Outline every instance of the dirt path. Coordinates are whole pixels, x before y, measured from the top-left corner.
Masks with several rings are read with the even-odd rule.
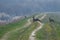
[[[39,27],[34,30],[33,31],[30,36],[29,39],[30,40],[35,40],[35,33],[42,28],[44,24],[39,22],[37,22],[41,25]],[[39,19],[41,20],[45,18],[46,14],[45,14]]]
[[[14,31],[21,29],[19,28],[14,29],[16,30],[10,31],[8,32],[4,34],[4,35],[0,40],[7,40],[9,36],[10,33]],[[30,19],[26,20],[28,21],[24,26],[24,27],[28,27],[31,23]],[[22,28],[23,28],[23,27],[22,26]]]
[[[7,40],[10,35],[9,34],[14,31],[21,29],[19,28],[14,29],[16,30],[10,31],[4,34],[2,38],[0,40]],[[32,40],[36,38],[32,37],[34,35],[35,36],[36,31],[37,31],[42,28],[43,24],[39,22],[37,23],[40,23],[40,27],[34,30],[31,35],[30,38],[30,40]],[[28,21],[24,26],[24,27],[28,27],[31,23],[30,19],[26,20]],[[43,18],[47,15],[45,15],[39,20],[45,19]],[[23,28],[23,27],[22,26],[22,28]]]

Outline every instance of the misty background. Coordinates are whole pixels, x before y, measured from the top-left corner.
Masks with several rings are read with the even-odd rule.
[[[6,19],[5,20],[13,18],[11,17],[20,16],[31,15],[34,14],[36,11],[36,13],[39,12],[37,13],[44,12],[60,12],[60,0],[0,0],[0,19],[2,20]],[[1,16],[2,15],[4,16]]]

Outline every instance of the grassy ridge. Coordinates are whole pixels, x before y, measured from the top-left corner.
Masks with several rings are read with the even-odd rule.
[[[60,30],[59,32],[60,28],[60,25],[59,24],[55,24],[54,27],[52,24],[46,23],[48,24],[45,24],[43,28],[36,33],[36,40],[60,40]],[[56,25],[56,26],[55,27],[55,25]]]
[[[51,14],[53,13],[49,14],[44,18],[46,19],[42,20],[44,22],[42,23],[46,23],[45,24],[42,29],[37,32],[36,35],[36,40],[60,40],[60,19],[59,21],[60,16],[59,16],[55,14]],[[55,22],[56,23],[53,23],[49,22],[49,17],[53,18]]]
[[[13,32],[10,32],[7,40],[19,40],[17,39],[24,40],[28,40],[30,35],[34,29],[38,27],[40,25],[36,22],[33,23],[27,27],[22,27],[27,23],[27,19],[28,19],[27,17],[26,19],[20,20],[20,21],[15,23],[11,23],[7,25],[3,26],[0,26],[0,38],[6,33],[10,31],[11,31]],[[54,16],[52,14],[48,14],[42,21],[44,24],[45,22],[45,24],[42,29],[41,29],[37,32],[35,38],[36,36],[36,40],[60,40],[60,23],[58,22],[60,22],[58,17],[56,15],[53,17],[55,21],[55,23],[50,23],[48,19],[48,18]],[[39,16],[37,17],[39,18],[43,16],[43,14]],[[21,28],[18,30],[16,30],[16,28]],[[34,16],[36,15],[34,15],[30,17],[29,17],[30,18]],[[16,31],[13,31],[14,29]],[[56,18],[57,18],[57,19],[56,20]]]
[[[22,27],[27,21],[27,19],[24,19],[20,20],[20,21],[15,23],[11,23],[7,25],[3,26],[0,26],[0,39],[3,35],[4,34],[9,31],[14,30],[14,29]]]
[[[14,32],[10,33],[10,35],[8,39],[9,40],[19,40],[17,39],[24,40],[28,40],[31,33],[36,27],[38,27],[39,24],[36,22],[34,23],[32,23],[29,27],[23,28]]]

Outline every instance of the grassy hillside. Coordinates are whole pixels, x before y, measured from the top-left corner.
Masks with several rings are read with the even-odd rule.
[[[36,35],[36,40],[60,40],[60,19],[59,21],[60,16],[57,15],[59,14],[53,14],[51,13],[47,15],[47,16],[43,21],[45,24],[42,29],[37,32]],[[53,18],[55,22],[56,23],[53,23],[49,22],[48,18],[50,17]]]
[[[19,30],[15,31],[11,33],[10,34],[9,38],[6,40],[19,40],[17,39],[24,40],[28,40],[31,33],[39,24],[36,22],[34,23],[32,23],[29,27],[23,28]],[[11,38],[11,36],[12,36],[12,37]]]
[[[53,24],[55,25],[48,23],[46,23],[43,28],[36,33],[36,40],[60,40],[60,24]]]
[[[29,22],[27,22],[28,20],[29,19],[33,16],[26,18],[14,23],[10,23],[6,25],[0,26],[0,39],[5,35],[7,36],[8,36],[7,39],[8,40],[19,40],[17,39],[24,40],[28,40],[31,33],[37,26],[38,26],[40,25],[36,22],[33,23],[27,27],[24,27],[25,24]],[[7,33],[9,34],[7,34],[7,35],[5,34]],[[36,16],[35,14],[34,16]],[[8,33],[8,32],[11,32],[9,33]],[[16,30],[17,29],[19,30]]]
[[[41,14],[36,14],[31,16],[31,17],[26,18],[14,23],[10,23],[6,25],[0,26],[0,40],[2,37],[4,38],[3,36],[6,35],[7,37],[4,40],[29,40],[29,38],[33,30],[34,31],[36,28],[38,28],[40,25],[38,22],[32,22],[32,20],[30,20],[31,21],[31,24],[26,27],[24,27],[26,23],[28,24],[27,20],[28,21],[28,19],[30,19],[31,17],[33,17],[33,16],[38,16],[37,18],[40,18],[45,14],[42,13]],[[43,24],[44,23],[44,25],[43,25],[42,29],[39,30],[39,31],[36,32],[36,35],[34,37],[36,37],[36,40],[60,40],[60,16],[56,14],[52,14],[51,12],[50,14],[47,14],[47,16],[43,20],[41,20]],[[55,23],[51,23],[51,22],[49,22],[49,17],[53,18],[55,22]],[[6,33],[8,33],[7,36]],[[16,30],[16,29],[18,29]],[[9,33],[8,32],[9,32]]]
[[[19,28],[22,27],[25,23],[26,25],[27,19],[21,19],[23,20],[18,21],[20,22],[12,23],[2,26],[0,26],[0,39],[6,32],[11,31],[17,29],[15,28]]]

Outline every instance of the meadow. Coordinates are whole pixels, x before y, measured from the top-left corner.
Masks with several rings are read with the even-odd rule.
[[[36,34],[36,40],[60,40],[60,18],[59,14],[49,13],[51,14],[47,14],[49,15],[42,21],[45,23],[42,29],[39,30]],[[53,18],[55,22],[53,23],[54,22],[49,22],[49,17]]]
[[[30,34],[31,36],[32,31],[39,27],[41,25],[37,22],[33,22],[32,17],[35,16],[37,17],[35,18],[40,18],[45,14],[43,13],[39,14],[36,14],[26,18],[22,19],[21,20],[17,22],[11,23],[5,25],[1,25],[0,28],[0,40],[4,40],[2,39],[7,40],[29,40]],[[42,21],[41,19],[41,23],[43,23],[44,24],[42,28],[35,33],[37,35],[33,36],[37,39],[35,40],[60,40],[60,16],[56,14],[52,13],[48,14],[47,15]],[[55,22],[54,23],[49,21],[49,17],[53,18]],[[30,19],[32,20],[30,20],[31,24],[28,23],[29,18]],[[27,27],[26,24],[29,24]]]

